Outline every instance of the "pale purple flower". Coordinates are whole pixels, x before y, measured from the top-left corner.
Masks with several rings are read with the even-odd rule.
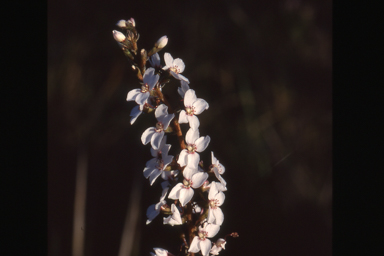
[[[184,98],[184,102],[185,110],[182,110],[179,115],[179,119],[178,122],[181,123],[189,123],[191,128],[195,129],[194,130],[198,129],[198,128],[200,124],[199,120],[196,115],[202,114],[201,113],[205,110],[209,108],[209,107],[208,103],[203,99],[199,98],[197,98],[194,89],[190,89],[186,91]]]
[[[155,76],[155,69],[153,68],[148,68],[145,72],[143,78],[143,84],[140,89],[134,89],[129,92],[128,92],[126,100],[129,101],[133,101],[142,106],[149,97],[151,92],[158,81],[159,80],[159,76],[157,73]]]
[[[167,144],[165,144],[166,140],[166,136],[165,135],[162,139],[158,149],[156,150],[152,148],[151,149],[151,153],[154,158],[153,158],[146,163],[146,166],[143,171],[145,178],[149,178],[150,185],[152,186],[155,181],[164,171],[167,166],[172,162],[173,156],[168,154],[171,145]]]
[[[214,154],[215,153],[211,152],[211,160],[212,162],[211,171],[212,169],[217,179],[222,183],[224,187],[226,186],[226,182],[221,176],[225,171],[225,167],[221,164],[219,162],[215,156],[214,158]]]
[[[189,83],[189,80],[181,74],[184,70],[185,69],[185,65],[183,61],[179,58],[175,59],[174,60],[170,53],[165,53],[164,55],[164,59],[166,66],[165,66],[161,69],[165,70],[169,69],[170,72],[172,76],[179,80],[183,80]]]
[[[164,132],[168,127],[171,121],[174,117],[174,114],[168,114],[168,107],[164,104],[160,104],[155,111],[155,117],[156,117],[158,121],[156,125],[156,127],[151,127],[145,130],[142,135],[141,138],[143,144],[145,145],[151,142],[151,146],[156,150],[160,147],[161,142],[164,136],[165,132]]]
[[[208,176],[209,175],[205,172],[201,172],[196,169],[192,169],[187,166],[184,170],[183,173],[184,179],[182,183],[179,183],[175,185],[171,191],[168,196],[169,199],[179,200],[182,206],[185,206],[192,198],[194,194],[194,190],[192,189],[196,189],[203,185],[203,183],[207,180]]]
[[[171,207],[171,209],[172,215],[171,215],[168,217],[164,217],[163,220],[163,224],[170,224],[172,226],[176,225],[180,225],[182,224],[182,220],[181,217],[180,212],[176,206],[174,205],[176,204],[172,204]]]
[[[168,256],[168,251],[164,249],[160,248],[153,248],[153,250],[154,250],[156,254],[155,254],[151,252],[149,253],[153,256]]]
[[[206,136],[199,137],[199,131],[198,129],[194,130],[193,128],[190,128],[186,134],[186,142],[187,144],[186,149],[183,149],[180,154],[177,163],[182,167],[187,165],[193,169],[197,169],[198,168],[198,164],[200,160],[200,155],[197,153],[204,151],[208,145],[210,141],[210,137],[208,135]]]
[[[193,238],[192,242],[188,251],[191,252],[196,253],[200,251],[202,251],[201,252],[203,256],[207,256],[209,253],[212,247],[211,241],[207,238],[211,238],[217,234],[220,228],[220,225],[218,225],[205,223],[204,222],[203,227],[199,227],[198,235]]]
[[[209,202],[209,209],[208,213],[207,222],[213,224],[222,225],[224,219],[224,215],[222,211],[219,206],[221,206],[225,200],[225,196],[223,192],[219,191],[217,187],[216,186],[217,182],[212,182],[209,192],[208,196]]]
[[[169,189],[169,187],[165,187],[162,192],[162,194],[160,198],[160,200],[157,204],[153,204],[148,207],[147,210],[146,214],[148,219],[146,222],[147,225],[152,222],[153,219],[160,213],[161,209],[162,206],[166,205],[166,201],[164,200]]]

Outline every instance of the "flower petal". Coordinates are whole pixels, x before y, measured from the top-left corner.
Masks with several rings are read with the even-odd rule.
[[[131,125],[135,122],[138,117],[142,112],[140,109],[140,107],[141,106],[137,105],[133,108],[132,109],[130,113],[131,118],[130,121]]]
[[[194,114],[197,115],[201,114],[203,111],[209,108],[209,104],[203,99],[200,99],[200,98],[196,100],[193,104],[193,105],[195,112]]]
[[[186,91],[184,98],[184,106],[187,107],[192,107],[194,102],[198,99],[197,98],[194,90],[192,89],[190,89]]]
[[[150,167],[145,167],[143,171],[143,174],[145,178],[148,178],[150,175],[155,169],[156,168]]]
[[[150,186],[152,186],[155,181],[160,175],[163,171],[156,168],[157,169],[154,169],[152,173],[151,173],[149,178]]]
[[[164,116],[161,121],[163,124],[163,128],[165,131],[168,127],[170,123],[175,116],[174,114],[171,114]]]
[[[189,179],[191,179],[194,174],[198,172],[198,170],[193,168],[191,168],[188,166],[186,166],[183,171],[183,174],[184,178]]]
[[[197,148],[196,150],[197,152],[201,152],[205,150],[208,145],[210,141],[210,137],[207,135],[208,136],[203,136],[196,140],[195,144]]]
[[[177,78],[178,80],[183,81],[184,81],[189,84],[190,83],[188,78],[187,78],[181,74],[177,74],[178,77]]]
[[[178,159],[177,163],[182,167],[186,165],[188,160],[187,157],[188,154],[186,149],[183,149],[180,154]]]
[[[158,120],[159,118],[160,117],[168,115],[168,107],[164,104],[162,104],[158,106],[155,111],[155,116]]]
[[[210,209],[210,211],[212,210],[213,212],[214,217],[215,215],[215,224],[219,225],[223,225],[222,224],[224,220],[224,215],[221,209],[219,208],[221,207],[217,207],[216,209]]]
[[[204,239],[206,240],[200,241],[200,246],[201,252],[203,256],[207,256],[208,255],[212,245],[210,240],[208,239]]]
[[[194,115],[190,116],[188,114],[187,118],[189,122],[191,128],[195,130],[197,130],[199,127],[200,123],[198,118]]]
[[[207,232],[208,232],[207,238],[208,237],[210,238],[216,235],[220,229],[220,225],[211,224],[207,224],[209,225],[206,225],[205,230]]]
[[[177,66],[180,71],[177,73],[182,73],[184,71],[185,67],[185,65],[183,61],[181,60],[183,59],[177,58],[174,61],[173,59],[173,64],[171,64],[175,67]]]
[[[156,150],[158,150],[160,146],[162,140],[164,136],[164,131],[160,131],[162,132],[157,132],[153,133],[151,140],[151,146]]]
[[[135,99],[136,103],[140,104],[138,105],[143,105],[148,98],[150,94],[151,93],[147,92],[141,93],[143,92],[139,93]]]
[[[195,236],[193,239],[189,249],[188,252],[191,252],[196,253],[200,251],[200,247],[199,245],[200,239],[199,241],[198,236]]]
[[[191,188],[182,188],[180,191],[180,193],[179,200],[182,206],[185,206],[192,198],[194,194],[194,190]]]
[[[221,206],[224,202],[225,198],[225,194],[224,193],[220,191],[220,192],[215,195],[215,199],[217,200],[217,206]]]
[[[194,188],[198,188],[203,185],[203,183],[207,180],[208,176],[209,175],[205,172],[199,172],[195,174],[192,177],[192,187]]]
[[[190,154],[188,154],[187,159],[188,159],[187,162],[187,166],[188,166],[193,169],[197,169],[198,168],[198,164],[200,160],[200,158],[199,154],[195,152],[196,153]]]
[[[140,94],[141,94],[141,90],[139,89],[134,89],[130,91],[129,91],[127,95],[126,101],[134,101],[136,97]]]
[[[211,207],[209,207],[207,219],[208,224],[209,223],[214,223],[215,219],[215,217],[213,213],[213,211]]]
[[[188,121],[187,117],[186,112],[185,110],[181,110],[181,112],[179,114],[179,118],[178,122],[181,123],[188,123]]]
[[[172,58],[171,54],[167,53],[164,54],[164,60],[166,65],[167,66],[163,67],[163,71],[164,70],[168,69],[173,66],[173,56]]]
[[[212,182],[210,187],[208,195],[208,199],[211,200],[215,199],[216,194],[219,192],[216,185],[216,182]]]
[[[141,140],[144,145],[148,144],[151,140],[152,136],[155,132],[155,128],[153,127],[149,127],[151,128],[147,128],[143,133],[141,137]]]
[[[169,200],[170,199],[178,200],[179,199],[180,191],[181,190],[183,185],[182,183],[177,183],[179,184],[176,184],[170,192],[168,196]]]
[[[195,144],[195,142],[199,137],[199,131],[197,130],[195,130],[191,128],[187,131],[186,136],[186,142],[189,144]]]
[[[182,221],[180,213],[178,209],[175,204],[172,204],[171,206],[171,210],[173,214],[172,217],[177,223],[182,224]]]

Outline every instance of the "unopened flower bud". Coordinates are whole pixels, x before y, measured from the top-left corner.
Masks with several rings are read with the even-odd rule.
[[[131,24],[134,28],[135,26],[135,20],[133,18],[129,18],[131,19],[127,20],[127,23]]]
[[[113,30],[113,35],[114,39],[118,42],[123,42],[126,38],[123,33],[119,32],[120,31]]]
[[[125,28],[126,26],[126,21],[124,20],[120,20],[116,25],[121,28]]]
[[[167,44],[168,40],[167,36],[165,36],[161,37],[155,44],[155,47],[160,49],[164,48]]]

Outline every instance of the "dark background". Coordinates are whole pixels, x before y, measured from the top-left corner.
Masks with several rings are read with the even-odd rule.
[[[76,169],[80,149],[86,149],[88,162],[85,237],[85,256],[118,255],[126,215],[131,196],[139,199],[137,225],[130,228],[135,238],[131,255],[148,255],[153,247],[162,247],[176,254],[180,244],[175,235],[177,228],[162,225],[162,215],[146,226],[146,210],[149,205],[158,202],[161,191],[158,183],[151,187],[141,173],[146,161],[150,159],[149,146],[141,145],[140,138],[143,131],[153,123],[153,117],[141,115],[133,126],[129,124],[129,113],[135,103],[125,101],[127,92],[140,86],[128,62],[112,37],[117,20],[133,17],[140,35],[138,46],[149,50],[157,39],[164,35],[168,35],[169,43],[160,54],[162,60],[164,52],[170,52],[173,57],[183,59],[187,67],[183,73],[189,80],[198,97],[205,99],[211,107],[200,116],[200,135],[210,135],[211,143],[201,156],[206,164],[210,163],[210,151],[214,151],[215,155],[226,168],[224,176],[228,189],[222,209],[226,218],[217,237],[236,231],[241,236],[236,239],[229,238],[226,249],[219,255],[331,255],[332,203],[332,66],[331,1],[289,1],[110,1],[106,2],[84,1],[48,1],[48,255],[57,256],[71,255]],[[171,154],[176,155],[179,149],[173,146]],[[163,90],[177,90],[170,85]]]

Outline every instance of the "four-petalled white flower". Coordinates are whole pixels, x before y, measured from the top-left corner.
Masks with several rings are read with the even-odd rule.
[[[188,251],[191,252],[196,253],[200,251],[202,251],[201,252],[203,256],[207,256],[209,253],[212,247],[211,241],[208,238],[215,236],[218,232],[220,228],[220,225],[218,225],[205,223],[204,222],[203,227],[199,227],[198,235],[193,238],[192,242]]]
[[[223,192],[219,191],[217,187],[216,186],[217,182],[212,182],[209,192],[208,196],[209,202],[209,209],[208,213],[207,222],[213,224],[222,225],[224,219],[224,215],[222,211],[219,206],[221,206],[225,200],[225,196]]]
[[[164,136],[165,131],[168,127],[171,121],[174,117],[174,114],[168,114],[168,107],[164,104],[160,104],[155,111],[155,117],[156,117],[158,121],[156,125],[156,127],[151,127],[145,130],[142,135],[141,138],[143,144],[145,145],[151,142],[151,146],[156,150],[159,149],[162,140]]]
[[[163,173],[165,169],[172,161],[173,157],[172,155],[168,155],[169,150],[171,146],[170,144],[165,144],[166,140],[166,136],[165,135],[162,139],[158,149],[157,150],[152,148],[151,149],[151,153],[154,158],[150,159],[152,160],[147,161],[146,166],[143,171],[145,178],[149,177],[149,181],[151,186],[158,177]]]
[[[187,78],[180,74],[181,73],[184,71],[185,67],[185,65],[183,61],[179,58],[173,59],[173,58],[170,53],[165,53],[164,55],[164,59],[166,66],[165,66],[161,69],[165,70],[169,69],[170,72],[172,76],[179,80],[183,80],[189,83],[189,81]]]
[[[197,153],[204,151],[208,145],[210,141],[210,137],[208,135],[206,136],[199,137],[199,131],[198,129],[194,130],[193,128],[190,128],[186,134],[186,142],[187,144],[186,149],[183,149],[180,154],[177,163],[182,167],[187,165],[193,169],[197,169],[198,168],[198,164],[200,160],[200,155]]]
[[[186,91],[184,98],[184,102],[185,110],[182,110],[179,115],[179,119],[178,122],[181,123],[189,123],[191,128],[195,129],[194,130],[198,129],[198,128],[200,124],[199,120],[196,115],[202,114],[201,113],[205,110],[209,108],[209,107],[208,103],[203,99],[199,98],[197,98],[194,89],[190,89]]]
[[[134,89],[129,92],[128,92],[126,100],[129,101],[135,101],[138,105],[143,105],[150,95],[151,92],[158,81],[159,80],[159,76],[157,73],[155,76],[155,69],[153,68],[148,68],[145,72],[143,78],[143,84],[140,89]]]
[[[171,191],[168,196],[169,199],[179,200],[181,205],[184,206],[191,200],[194,194],[194,190],[192,189],[196,189],[203,185],[203,183],[207,180],[208,176],[209,175],[205,172],[201,172],[196,169],[192,169],[187,166],[184,170],[183,173],[184,179],[182,183],[179,183],[175,185]]]
[[[180,225],[182,224],[182,220],[181,217],[180,212],[176,206],[174,205],[176,204],[172,204],[171,207],[171,209],[172,215],[171,215],[168,217],[164,217],[163,220],[163,224],[170,224],[172,226],[176,225]]]

